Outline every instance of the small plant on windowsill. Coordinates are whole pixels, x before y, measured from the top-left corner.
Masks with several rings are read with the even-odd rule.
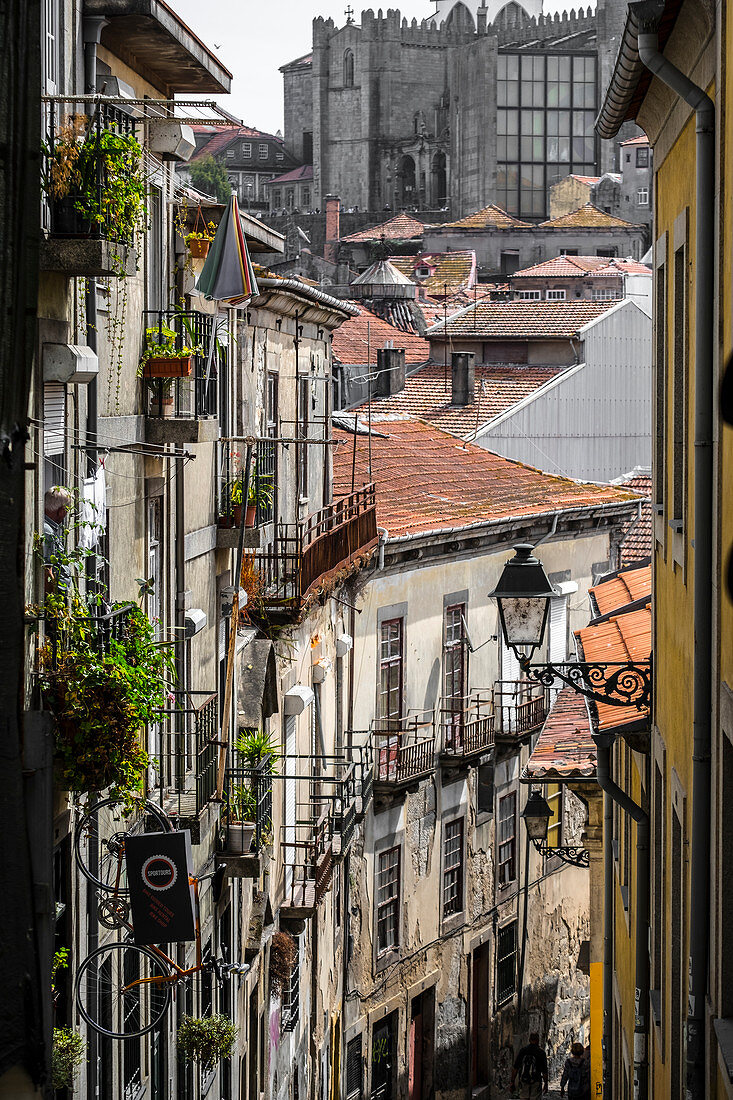
[[[219,1014],[200,1018],[184,1015],[179,1026],[176,1043],[179,1056],[184,1062],[196,1061],[203,1071],[211,1070],[218,1062],[231,1056],[237,1036],[238,1030],[229,1017]]]

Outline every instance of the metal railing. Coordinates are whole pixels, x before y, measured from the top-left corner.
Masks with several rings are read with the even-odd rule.
[[[83,105],[52,98],[46,102],[46,127],[42,169],[47,195],[44,204],[44,214],[50,234],[55,237],[108,239],[125,244],[133,244],[131,235],[125,235],[119,220],[104,199],[109,188],[113,186],[109,157],[105,148],[107,135],[136,137],[136,120],[121,107],[96,101],[92,115],[84,114]],[[53,196],[54,175],[71,179],[71,189],[65,194]],[[115,156],[117,170],[122,162]]]
[[[541,685],[533,684],[523,681],[510,681],[502,680],[496,682],[494,688],[494,708],[497,718],[496,735],[505,738],[520,738],[528,735],[541,728],[547,716],[549,708],[548,692]]]
[[[339,499],[308,517],[300,524],[279,524],[273,544],[256,555],[256,564],[264,583],[264,604],[271,608],[299,607],[307,595],[322,579],[347,565],[357,553],[378,539],[374,484]]]
[[[156,797],[169,815],[180,818],[198,816],[215,795],[219,740],[218,694],[206,691],[173,692],[173,706],[161,713],[161,720],[155,735],[159,740],[159,751],[153,754],[157,764],[157,780],[155,790],[149,797]]]
[[[464,697],[442,698],[438,714],[441,733],[442,752],[446,755],[464,758],[488,750],[494,746],[496,718],[494,710],[493,694],[492,690],[477,690]]]
[[[254,825],[254,832],[251,851],[259,853],[272,836],[273,778],[269,758],[265,758],[253,769],[233,767],[227,769],[225,779],[225,800],[230,809],[234,803],[243,801],[242,790],[251,791],[250,818]],[[228,811],[226,824],[228,848],[228,830],[234,816]]]
[[[149,390],[150,402],[146,411],[149,416],[156,418],[165,417],[168,398],[173,397],[170,415],[187,420],[197,420],[210,418],[218,416],[218,372],[216,355],[208,356],[214,321],[212,317],[193,311],[167,310],[143,311],[146,328],[158,328],[160,344],[165,344],[164,327],[176,332],[175,345],[178,350],[184,347],[200,347],[200,353],[193,356],[191,375],[177,378],[144,378],[145,387]]]
[[[331,880],[333,861],[332,841],[333,833],[333,822],[329,806],[325,805],[320,815],[316,818],[295,821],[295,823],[282,825],[280,832],[280,848],[284,879],[283,907],[302,910],[313,911],[326,892]]]
[[[261,440],[256,443],[252,462],[251,479],[252,492],[255,500],[255,526],[261,526],[273,521],[275,508],[277,463],[276,441]],[[218,467],[218,507],[221,526],[236,526],[235,507],[232,497],[232,491],[237,481],[243,477],[244,455],[223,440],[220,444],[220,451]]]
[[[416,779],[430,772],[435,765],[435,740],[434,717],[432,711],[410,713],[401,719],[376,719],[372,724],[372,739],[375,767],[375,781],[397,785]]]
[[[84,631],[86,644],[100,656],[110,652],[113,643],[123,643],[131,614],[137,607],[133,604],[125,604],[112,608],[109,612],[84,616],[74,616],[73,622],[65,623],[50,615],[45,618],[46,629],[51,649],[52,667],[56,668],[61,655],[72,643],[72,637],[80,630]]]

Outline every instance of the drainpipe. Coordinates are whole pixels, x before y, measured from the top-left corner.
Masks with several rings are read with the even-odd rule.
[[[381,572],[384,568],[385,546],[389,536],[388,530],[379,526],[377,529],[379,534],[379,545],[378,568]]]
[[[634,1100],[647,1100],[648,1090],[647,1031],[649,993],[649,963],[648,940],[650,891],[649,828],[649,815],[611,779],[611,746],[614,740],[606,734],[595,738],[597,749],[597,782],[607,797],[617,803],[636,823],[636,907],[635,930],[635,1014],[634,1041]],[[604,988],[604,1013],[610,998],[610,981],[609,992]]]
[[[696,116],[696,201],[695,374],[694,507],[694,583],[693,752],[690,871],[691,918],[689,960],[689,1007],[687,1021],[687,1078],[692,1100],[702,1100],[705,1094],[705,1001],[708,985],[710,898],[710,814],[712,670],[713,499],[714,279],[715,139],[715,108],[712,99],[659,53],[657,32],[638,34],[638,52],[643,65],[694,109]]]
[[[609,794],[604,791],[604,824],[603,828],[604,848],[604,945],[603,968],[603,1020],[602,1041],[603,1097],[610,1100],[613,1095],[613,1070],[612,1047],[613,1023],[613,996],[612,989],[614,926],[614,876],[612,843],[613,837],[613,802]]]

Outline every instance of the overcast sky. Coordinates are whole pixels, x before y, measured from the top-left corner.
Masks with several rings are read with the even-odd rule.
[[[316,15],[331,16],[339,26],[345,22],[344,12],[349,2],[358,14],[363,9],[397,7],[406,18],[425,18],[435,11],[433,0],[377,0],[373,4],[351,0],[202,0],[169,0],[172,6],[206,45],[213,49],[233,74],[232,93],[221,98],[222,105],[248,125],[273,133],[283,128],[282,77],[278,70],[280,66],[308,52],[311,47],[311,23]],[[545,11],[579,6],[577,1],[546,0]]]

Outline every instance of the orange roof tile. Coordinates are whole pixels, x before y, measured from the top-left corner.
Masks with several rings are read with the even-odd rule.
[[[650,660],[652,631],[651,609],[648,605],[638,610],[619,614],[602,623],[589,626],[575,632],[580,645],[582,659],[589,662],[641,662]],[[598,718],[598,729],[604,731],[638,723],[650,717],[647,707],[641,710],[632,705],[620,706],[598,702],[596,706]]]
[[[453,406],[451,398],[451,369],[441,364],[431,363],[407,376],[404,390],[389,397],[374,397],[371,402],[372,410],[380,415],[394,414],[423,420],[462,438],[469,437],[481,426],[512,407],[563,372],[566,367],[546,366],[487,365],[475,367],[475,402],[465,406]],[[346,325],[334,333],[334,347],[337,335]],[[361,406],[361,412],[367,408],[366,404]]]
[[[574,179],[591,186],[598,183],[601,177],[595,176],[586,176],[573,173],[570,177]]]
[[[484,298],[476,306],[472,305],[448,318],[447,331],[449,336],[508,339],[569,339],[575,337],[580,329],[617,304],[613,301],[598,302],[587,300],[559,301],[529,301],[493,302]],[[428,329],[428,337],[440,337],[446,330],[444,323],[440,322]]]
[[[606,615],[620,610],[629,604],[645,598],[650,598],[652,585],[651,564],[635,569],[630,569],[620,572],[614,577],[591,588],[590,593],[601,616]]]
[[[649,145],[649,138],[643,134],[620,142],[620,145],[624,146],[633,145]]]
[[[536,468],[498,456],[478,446],[463,443],[447,433],[416,420],[372,418],[371,467],[370,474],[368,438],[334,429],[334,437],[343,441],[334,451],[334,492],[351,492],[354,439],[356,443],[356,485],[375,482],[378,521],[393,538],[462,528],[490,522],[553,512],[626,504],[630,495],[615,488],[579,482],[542,472]]]
[[[650,474],[633,474],[623,479],[619,479],[617,483],[637,493],[645,498],[641,504],[639,517],[628,525],[622,537],[620,565],[624,567],[651,557],[652,547],[652,507],[651,503],[652,479]]]
[[[584,696],[570,687],[565,687],[557,694],[522,775],[523,780],[542,780],[595,779],[597,770],[597,749],[593,740]]]
[[[277,186],[285,183],[312,180],[314,175],[313,169],[313,165],[304,165],[289,171],[268,181],[265,181],[264,186]]]
[[[539,223],[541,228],[578,228],[601,229],[626,228],[637,228],[642,229],[643,227],[611,215],[600,209],[592,203],[588,202],[576,210],[556,218]]]
[[[341,363],[349,365],[376,364],[378,350],[386,346],[389,340],[396,349],[404,348],[406,363],[413,364],[425,363],[430,358],[430,350],[428,341],[417,335],[398,328],[364,307],[362,303],[352,302],[361,311],[359,315],[350,318],[334,331],[332,340],[333,354]]]
[[[434,228],[468,230],[498,228],[532,228],[532,224],[519,220],[494,203],[461,219],[447,223],[442,223]]]
[[[377,242],[382,239],[395,240],[409,240],[422,237],[424,232],[424,224],[404,213],[400,213],[387,221],[378,225],[356,232],[340,239],[345,243],[354,243]]]
[[[588,256],[576,256],[560,255],[516,272],[511,276],[511,280],[529,278],[587,277],[591,275],[597,277],[621,276],[623,274],[651,274],[651,269],[635,260],[625,259],[610,259],[606,257]]]
[[[431,296],[451,296],[458,291],[473,287],[476,277],[476,255],[473,250],[440,253],[422,253],[417,256],[391,256],[389,261],[414,282],[425,289]],[[416,274],[417,269],[424,267],[430,270],[429,276],[423,277]]]

